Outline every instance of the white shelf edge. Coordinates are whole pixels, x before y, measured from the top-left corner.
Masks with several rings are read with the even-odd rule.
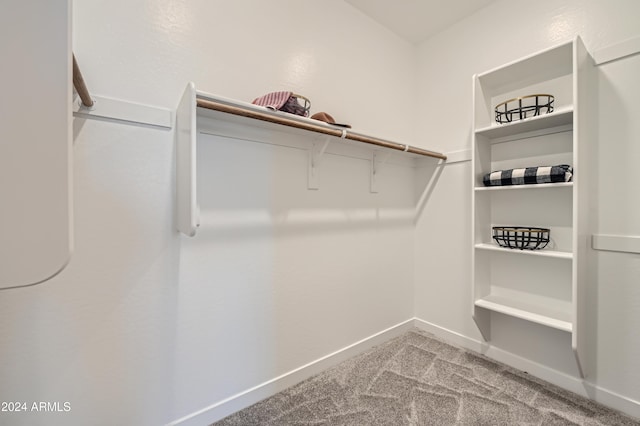
[[[491,125],[480,128],[475,130],[475,132],[481,134],[492,130],[499,129],[503,129],[513,127],[522,127],[524,123],[528,123],[532,122],[541,121],[551,120],[555,117],[572,114],[574,109],[572,105],[567,105],[554,111],[550,113],[527,118],[520,120],[514,121],[510,123],[502,124],[492,123]]]
[[[537,184],[515,185],[501,186],[475,187],[474,191],[478,192],[491,191],[497,191],[520,190],[540,189],[563,188],[569,188],[573,187],[573,182],[564,182],[560,183],[553,183]]]
[[[563,331],[571,333],[573,328],[572,323],[567,321],[532,312],[506,304],[496,302],[491,300],[491,296],[479,299],[475,301],[475,306],[532,322],[543,325]]]
[[[540,56],[550,52],[551,51],[565,47],[573,44],[573,40],[569,40],[549,47],[540,51],[536,52],[494,68],[478,74],[477,75],[478,79],[484,78],[489,75],[496,73],[513,66],[526,61]]]
[[[552,129],[563,125],[572,124],[572,118],[574,111],[573,105],[568,105],[548,114],[527,118],[506,124],[493,124],[476,129],[475,134],[492,138],[491,137],[511,136],[529,132],[536,130],[548,129]],[[544,130],[548,132],[553,130]]]
[[[479,243],[474,245],[476,249],[493,251],[525,255],[545,257],[572,260],[573,258],[573,252],[568,252],[553,250],[521,250],[505,248],[489,243]]]

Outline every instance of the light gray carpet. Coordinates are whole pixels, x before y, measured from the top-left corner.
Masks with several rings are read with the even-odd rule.
[[[217,422],[215,426],[278,425],[314,426],[335,425],[435,425],[581,425],[588,426],[611,425],[640,425],[640,422],[511,368],[447,343],[425,332],[415,329],[286,390]]]

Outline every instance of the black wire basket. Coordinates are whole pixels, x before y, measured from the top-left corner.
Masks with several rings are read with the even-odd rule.
[[[539,250],[545,248],[548,244],[550,240],[549,236],[550,230],[546,228],[526,227],[509,227],[497,226],[493,228],[493,238],[499,246],[512,249],[529,250]]]
[[[547,94],[535,94],[507,100],[499,104],[495,107],[495,118],[496,122],[503,124],[553,112],[554,110],[554,96]]]

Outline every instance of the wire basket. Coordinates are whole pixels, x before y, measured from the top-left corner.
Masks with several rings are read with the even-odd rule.
[[[499,104],[495,108],[495,121],[502,124],[508,123],[543,114],[554,112],[554,96],[547,94],[534,94],[508,100]]]
[[[499,246],[512,249],[529,250],[539,250],[546,247],[550,240],[549,236],[550,230],[546,228],[526,227],[506,227],[498,226],[493,228],[493,238]]]

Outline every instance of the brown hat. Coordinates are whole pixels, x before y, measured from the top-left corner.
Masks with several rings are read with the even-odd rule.
[[[342,124],[336,123],[333,117],[327,113],[325,112],[318,112],[314,114],[310,117],[310,118],[328,123],[332,125],[348,128],[351,128],[351,125],[347,124]]]

